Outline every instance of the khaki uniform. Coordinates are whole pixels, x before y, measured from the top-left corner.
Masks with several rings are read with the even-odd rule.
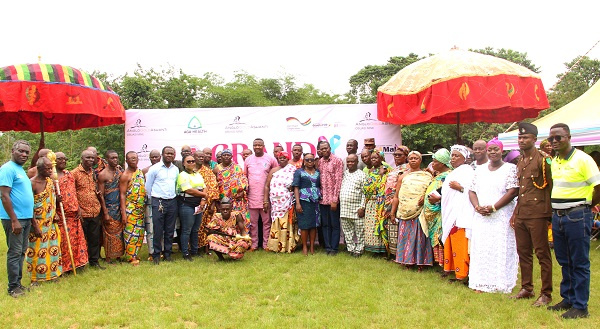
[[[552,260],[547,236],[549,222],[552,216],[551,198],[552,184],[550,165],[542,153],[536,150],[530,157],[522,156],[517,165],[517,172],[519,183],[519,190],[518,201],[514,212],[515,218],[515,232],[521,272],[522,289],[533,291],[533,260],[532,249],[535,253],[541,266],[542,287],[541,293],[551,298],[552,288]],[[541,188],[544,183],[542,166],[545,166],[545,180],[547,184],[542,190],[535,186],[534,182]]]

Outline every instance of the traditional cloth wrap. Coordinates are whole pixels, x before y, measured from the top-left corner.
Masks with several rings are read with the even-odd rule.
[[[503,143],[496,137],[495,137],[487,143],[487,145],[488,149],[490,145],[497,145],[500,149],[500,151],[503,151]]]
[[[456,151],[460,153],[466,159],[470,156],[470,152],[465,146],[461,145],[455,145],[451,146],[451,151]]]

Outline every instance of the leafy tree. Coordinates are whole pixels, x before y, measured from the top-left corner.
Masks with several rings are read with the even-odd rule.
[[[399,56],[391,57],[386,65],[367,65],[349,79],[351,89],[348,95],[349,99],[355,102],[364,103],[375,103],[376,101],[377,89],[403,68],[423,58],[411,52],[407,57]]]
[[[549,91],[548,95],[551,108],[548,112],[551,112],[562,107],[583,94],[600,79],[600,60],[595,59],[591,59],[587,56],[583,57],[577,57],[564,65],[568,72],[556,75],[560,82]],[[578,65],[574,66],[577,61]]]
[[[471,51],[493,56],[507,60],[525,67],[534,72],[540,73],[540,67],[535,66],[527,56],[527,52],[521,52],[510,49],[505,49],[503,48],[496,50],[492,47],[488,47],[481,49],[468,49]]]

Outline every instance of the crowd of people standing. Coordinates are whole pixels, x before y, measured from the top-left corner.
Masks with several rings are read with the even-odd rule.
[[[549,305],[552,300],[552,263],[548,230],[550,222],[556,258],[562,269],[561,302],[547,308],[565,311],[563,318],[586,317],[590,275],[589,248],[593,206],[600,202],[600,172],[591,157],[571,146],[568,125],[554,125],[546,142],[552,149],[536,150],[537,127],[523,122],[519,126],[519,152],[512,163],[503,161],[503,144],[497,140],[475,142],[471,148],[463,145],[439,146],[432,154],[431,164],[423,169],[423,154],[406,146],[397,147],[393,153],[394,163],[386,164],[384,152],[376,146],[374,137],[365,139],[363,151],[358,154],[358,141],[349,139],[346,148],[348,155],[344,160],[332,153],[328,141],[319,141],[316,154],[304,153],[301,144],[294,145],[290,154],[278,146],[268,155],[263,139],[255,139],[251,150],[243,150],[243,163],[235,164],[231,150],[225,149],[213,158],[212,149],[194,150],[187,146],[181,148],[181,160],[176,160],[176,150],[169,146],[150,152],[151,167],[138,169],[138,153],[131,151],[125,154],[126,169],[120,166],[118,153],[109,149],[102,159],[94,147],[83,150],[78,168],[68,171],[64,153],[39,149],[35,167],[26,172],[22,167],[29,157],[30,147],[26,141],[17,141],[12,148],[12,159],[0,168],[1,217],[7,239],[8,293],[15,298],[29,290],[21,284],[22,267],[25,262],[33,284],[48,281],[87,265],[92,268],[105,269],[99,262],[102,247],[106,264],[125,261],[138,266],[144,236],[148,243],[149,260],[158,265],[163,261],[172,261],[174,241],[186,261],[213,252],[221,261],[226,256],[238,260],[248,251],[262,249],[274,252],[292,253],[300,244],[304,255],[314,254],[317,242],[330,257],[339,254],[342,241],[353,258],[367,254],[393,261],[408,269],[422,270],[439,266],[440,274],[453,282],[462,282],[477,292],[511,292],[516,285],[519,266],[521,270],[521,289],[512,299],[533,299],[533,254],[541,265],[542,288],[533,306]]]

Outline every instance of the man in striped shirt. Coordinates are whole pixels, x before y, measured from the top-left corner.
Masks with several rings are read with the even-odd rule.
[[[347,168],[344,173],[340,193],[340,210],[341,226],[346,240],[347,250],[351,253],[353,257],[360,257],[364,249],[364,220],[365,210],[363,206],[365,203],[365,195],[363,191],[363,186],[366,180],[366,175],[363,171],[358,169],[358,156],[355,154],[349,154],[346,159]],[[355,237],[357,242],[353,242]]]
[[[553,185],[551,200],[553,211],[552,224],[555,255],[558,262],[562,269],[562,280],[560,286],[561,302],[547,309],[557,311],[566,311],[561,317],[570,319],[584,317],[588,317],[588,305],[590,286],[590,238],[593,215],[590,208],[594,204],[600,203],[600,173],[593,159],[584,152],[576,149],[571,144],[570,128],[565,124],[559,123],[551,127],[548,140],[556,154],[551,166]]]

